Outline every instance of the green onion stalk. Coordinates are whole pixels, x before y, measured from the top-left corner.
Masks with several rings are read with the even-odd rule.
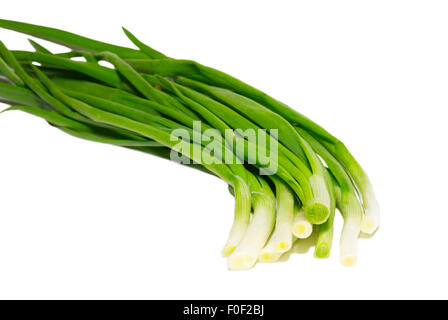
[[[340,188],[337,182],[334,178],[329,170],[327,170],[325,175],[329,188],[332,192],[330,193],[331,199],[330,217],[324,224],[320,225],[316,242],[315,251],[315,256],[318,258],[327,258],[329,257],[333,241],[334,229],[334,223],[336,207],[336,203],[340,203],[341,192]]]
[[[273,262],[278,260],[282,254],[290,250],[293,242],[292,227],[294,216],[294,194],[290,188],[280,179],[279,179],[274,176],[270,178],[274,183],[275,187],[276,203],[276,221],[274,230],[269,240],[260,253],[259,257],[259,261],[264,262]]]
[[[327,164],[332,173],[340,191],[340,196],[333,196],[336,200],[337,207],[344,217],[344,223],[340,241],[340,258],[343,265],[350,266],[356,264],[357,258],[357,250],[358,238],[361,231],[361,226],[363,217],[363,213],[361,205],[358,200],[356,190],[349,176],[341,165],[331,153],[305,130],[297,128]],[[324,257],[328,255],[322,245],[316,255]],[[327,225],[324,230],[330,229],[333,226]],[[327,182],[331,184],[331,179],[327,177]],[[332,225],[333,218],[328,222]]]
[[[253,210],[254,214],[249,226],[241,242],[228,258],[228,268],[231,270],[244,270],[252,268],[255,264],[273,229],[275,224],[275,198],[271,189],[266,180],[260,177],[252,177],[250,184]]]

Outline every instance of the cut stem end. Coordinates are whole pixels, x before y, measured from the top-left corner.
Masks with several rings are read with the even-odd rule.
[[[323,243],[323,244],[318,245],[315,250],[315,257],[317,258],[324,259],[329,257],[330,253],[330,247],[326,244]]]
[[[267,252],[262,252],[259,256],[259,261],[265,263],[270,263],[278,261],[278,260],[281,256],[281,253],[275,252],[269,252],[265,251]]]
[[[328,218],[330,214],[330,212],[329,208],[325,205],[321,203],[315,203],[308,205],[305,210],[306,218],[310,223],[319,225],[325,223]]]
[[[228,262],[228,269],[233,271],[240,270],[246,270],[250,269],[255,265],[256,261],[256,256],[252,254],[246,253],[236,253],[238,254],[233,254],[229,257]]]
[[[355,266],[357,261],[357,257],[352,255],[347,255],[349,256],[345,256],[341,257],[341,262],[343,266],[347,267],[351,267]]]

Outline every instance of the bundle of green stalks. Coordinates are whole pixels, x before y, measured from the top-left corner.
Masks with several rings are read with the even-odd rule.
[[[259,262],[274,262],[291,249],[294,242],[310,237],[315,231],[315,257],[328,258],[332,246],[336,208],[341,213],[344,220],[340,241],[340,258],[343,265],[350,266],[356,264],[358,239],[361,233],[373,234],[379,226],[379,208],[367,175],[342,142],[317,124],[283,103],[229,75],[193,61],[170,58],[143,43],[124,28],[125,34],[137,49],[118,46],[94,40],[61,30],[0,19],[0,27],[23,33],[67,47],[70,51],[56,54],[30,39],[34,51],[10,51],[0,40],[0,101],[11,106],[7,110],[20,110],[44,119],[58,129],[78,138],[125,147],[182,163],[221,179],[227,184],[235,200],[234,221],[222,252],[231,270],[249,269]],[[256,131],[260,140],[254,143],[247,134],[248,130]],[[173,138],[173,132],[180,129],[189,136]],[[275,168],[260,159],[260,154],[268,155]],[[205,138],[197,140],[188,138],[196,135]]]

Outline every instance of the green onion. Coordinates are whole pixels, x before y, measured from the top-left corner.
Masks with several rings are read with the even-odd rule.
[[[265,245],[274,227],[275,221],[275,197],[270,187],[265,180],[259,177],[257,178],[253,177],[251,180],[250,185],[254,215],[240,243],[228,258],[228,268],[231,270],[243,270],[253,268],[262,249]]]
[[[3,111],[18,110],[39,117],[66,134],[93,142],[104,143],[143,152],[169,160],[176,161],[219,178],[226,183],[235,201],[232,226],[222,251],[230,270],[251,269],[258,262],[275,262],[284,254],[306,251],[315,244],[315,258],[327,258],[330,254],[333,242],[335,211],[339,210],[344,219],[340,242],[340,258],[343,265],[350,266],[356,264],[358,239],[361,232],[373,234],[379,226],[379,209],[369,178],[343,143],[317,124],[279,101],[231,76],[193,61],[173,59],[145,44],[123,27],[124,32],[138,50],[105,43],[60,30],[18,22],[0,19],[0,26],[63,45],[73,50],[55,54],[33,40],[29,40],[35,51],[10,51],[0,40],[0,101],[11,106]],[[101,60],[109,62],[111,67],[100,66]],[[177,130],[183,134],[173,135]],[[294,237],[299,238],[293,246]],[[299,251],[299,246],[308,248]]]
[[[340,201],[341,193],[340,187],[335,180],[331,175],[331,172],[326,171],[326,181],[328,182],[330,190],[333,190],[330,193],[331,199],[330,216],[327,221],[323,224],[319,226],[318,236],[316,241],[315,252],[315,256],[318,258],[327,258],[330,254],[331,249],[333,241],[334,227],[334,222],[336,206],[336,202]]]
[[[291,189],[279,179],[274,177],[272,179],[275,185],[275,191],[277,204],[276,207],[276,219],[274,231],[271,236],[268,242],[259,255],[259,261],[264,262],[274,262],[285,252],[289,251],[291,248],[293,240],[292,233],[292,226],[294,215],[294,195]]]

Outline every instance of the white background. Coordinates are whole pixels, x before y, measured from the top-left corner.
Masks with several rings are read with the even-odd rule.
[[[56,130],[41,120],[19,112],[0,114],[0,298],[153,298],[305,299],[318,298],[448,298],[448,238],[446,125],[448,105],[448,6],[446,1],[119,1],[78,1],[72,2],[42,1],[10,1],[1,8],[1,17],[56,27],[117,44],[130,45],[119,27],[125,26],[146,42],[170,56],[193,59],[227,72],[267,92],[301,111],[342,139],[369,173],[382,208],[382,226],[374,238],[360,240],[358,266],[344,269],[339,263],[338,247],[341,219],[337,220],[333,253],[329,260],[316,260],[311,252],[292,255],[287,262],[258,265],[248,272],[229,272],[220,252],[232,220],[233,202],[225,184],[212,177],[151,156],[115,147],[78,140]],[[0,29],[0,38],[12,49],[30,49],[25,36]]]

